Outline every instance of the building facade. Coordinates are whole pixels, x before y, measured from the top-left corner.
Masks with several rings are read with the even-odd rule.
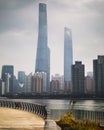
[[[94,84],[95,94],[99,96],[103,96],[104,94],[104,55],[100,55],[102,56],[98,56],[98,58],[94,60],[93,61],[93,70]]]
[[[83,62],[78,61],[77,60],[73,66],[72,64],[72,93],[76,95],[84,94],[84,83],[85,75],[84,77],[85,73],[85,68],[83,64],[81,63]]]
[[[39,25],[38,38],[37,51],[36,58],[36,62],[35,73],[38,72],[45,72],[47,75],[47,84],[46,88],[47,86],[47,91],[49,91],[50,79],[50,49],[48,47],[48,43],[47,28],[47,9],[46,4],[42,3],[40,3],[39,6]]]

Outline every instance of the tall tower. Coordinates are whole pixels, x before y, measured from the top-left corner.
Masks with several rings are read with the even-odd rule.
[[[36,63],[35,72],[43,72],[47,73],[47,90],[49,90],[50,78],[50,50],[47,45],[48,38],[47,37],[47,9],[46,4],[42,3],[40,3],[39,6],[39,24],[38,39],[37,51],[36,58]]]
[[[73,58],[72,45],[72,34],[70,29],[65,27],[64,30],[64,81],[71,81],[71,66],[73,62]]]
[[[93,60],[93,69],[94,83],[95,94],[99,96],[103,96],[104,94],[104,55],[100,55],[99,54],[98,59]]]

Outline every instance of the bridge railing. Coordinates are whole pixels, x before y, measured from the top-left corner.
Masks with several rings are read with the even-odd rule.
[[[14,109],[18,109],[26,111],[31,112],[38,115],[44,119],[48,118],[47,117],[47,113],[46,106],[44,105],[31,103],[23,102],[12,101],[0,100],[0,107],[5,107]]]

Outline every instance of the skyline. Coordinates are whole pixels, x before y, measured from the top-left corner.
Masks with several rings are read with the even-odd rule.
[[[76,0],[78,1],[68,0],[65,1],[61,0],[20,0],[22,1],[16,0],[9,0],[9,4],[6,0],[0,0],[0,37],[0,71],[3,65],[14,65],[15,73],[18,71],[25,71],[28,75],[28,73],[33,72],[34,74],[35,67],[34,69],[35,62],[38,37],[38,7],[39,3],[43,3],[47,4],[47,12],[48,34],[48,44],[51,51],[51,64],[50,69],[52,74],[58,73],[63,74],[64,70],[63,64],[64,62],[64,27],[69,27],[72,31],[73,56],[73,64],[76,61],[82,61],[85,66],[86,71],[92,71],[93,64],[92,60],[97,58],[97,55],[104,55],[104,37],[103,39],[104,31],[104,7],[103,9],[104,4],[104,0]],[[35,49],[35,54],[34,52]]]

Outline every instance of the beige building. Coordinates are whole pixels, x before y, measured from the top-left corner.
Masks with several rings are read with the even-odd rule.
[[[37,72],[33,75],[35,76],[32,76],[32,92],[39,93],[46,92],[47,78],[47,76],[45,72]]]
[[[63,93],[64,89],[64,77],[61,75],[57,74],[56,73],[54,77],[53,75],[51,79],[50,92],[54,93],[55,92],[59,93]]]
[[[92,94],[93,92],[93,77],[89,76],[86,76],[85,79],[85,93],[88,94]]]

